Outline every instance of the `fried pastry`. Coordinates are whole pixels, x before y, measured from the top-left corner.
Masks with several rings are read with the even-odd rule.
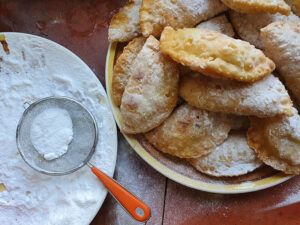
[[[169,118],[162,123],[162,125],[145,134],[146,139],[159,150],[165,153],[182,158],[196,158],[208,154],[218,145],[225,141],[231,128],[235,116],[201,110],[187,104],[185,104],[180,106],[173,112]]]
[[[180,96],[190,104],[198,108],[217,112],[230,113],[240,115],[254,115],[260,117],[269,117],[279,115],[293,115],[292,108],[292,102],[283,84],[277,78],[272,75],[266,77],[259,81],[251,83],[247,83],[230,80],[216,79],[205,76],[196,72],[193,72],[182,76],[180,84]]]
[[[300,0],[285,0],[287,4],[291,6],[293,12],[298,16],[300,16]]]
[[[224,14],[219,16],[218,16],[207,21],[203,22],[196,26],[196,28],[205,28],[211,30],[213,30],[226,35],[230,37],[234,37],[235,33],[234,34],[233,28],[231,24],[228,20],[226,16]]]
[[[133,64],[135,58],[142,48],[146,40],[144,37],[138,37],[129,42],[127,46],[125,47],[124,48],[122,53],[118,58],[114,67],[112,79],[112,93],[113,99],[116,105],[119,106],[121,105],[121,101],[124,90],[127,84],[129,78],[131,74],[131,68]]]
[[[268,25],[273,22],[280,21],[300,21],[300,18],[291,12],[289,16],[285,16],[278,13],[276,14],[263,13],[257,14],[249,14],[239,13],[233,10],[230,10],[229,13],[231,21],[232,24],[235,30],[240,37],[242,39],[256,46],[257,48],[264,49],[263,41],[262,40],[260,34],[260,29]]]
[[[284,22],[276,22],[269,25],[261,30],[262,38],[264,42],[266,54],[273,59],[277,66],[277,68],[280,74],[284,79],[287,86],[292,92],[298,101],[300,101],[300,22]]]
[[[200,22],[208,19],[213,17],[218,14],[228,9],[227,7],[218,0],[155,0],[143,0],[142,6],[140,10],[140,24],[143,36],[147,36],[152,35],[159,37],[163,29],[167,26],[171,26],[175,28],[192,27]]]
[[[135,37],[139,36],[141,33],[139,22],[139,12],[142,2],[142,0],[128,0],[128,1],[124,7],[120,9],[118,13],[113,16],[110,23],[108,31],[108,38],[110,42],[126,42],[131,40]]]
[[[178,29],[177,31],[170,27],[166,27],[162,33],[160,41],[160,47],[162,52],[170,56],[171,58],[180,63],[204,74],[212,77],[233,79],[246,82],[253,82],[262,78],[270,74],[275,68],[274,63],[264,55],[262,51],[255,48],[255,47],[244,41],[235,39],[211,30],[199,28],[190,28]]]
[[[280,13],[284,15],[289,15],[291,8],[286,4],[284,0],[221,0],[223,3],[232,9],[239,12],[246,13],[261,13],[266,12],[274,14],[275,13]]]
[[[167,56],[161,53],[159,49],[159,41],[152,36],[150,36],[146,41],[143,47],[137,56],[132,66],[131,75],[125,88],[122,99],[120,108],[121,114],[121,129],[124,133],[133,134],[146,132],[158,126],[169,116],[176,104],[178,97],[179,70],[177,64]]]
[[[237,176],[245,174],[251,172],[262,165],[262,161],[258,159],[253,150],[248,146],[245,132],[243,131],[230,132],[227,140],[223,143],[212,150],[212,152],[207,155],[197,158],[193,159],[189,159],[190,164],[201,172],[209,175],[218,177],[225,176]]]
[[[259,158],[266,164],[278,170],[280,170],[288,174],[300,174],[300,117],[295,109],[294,117],[280,117],[264,118],[262,119],[254,117],[250,117],[251,124],[247,134],[248,138],[248,143],[251,148],[255,150]]]

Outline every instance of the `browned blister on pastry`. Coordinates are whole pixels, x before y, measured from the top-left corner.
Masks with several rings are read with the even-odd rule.
[[[300,23],[300,18],[291,12],[289,16],[282,15],[278,13],[274,14],[264,13],[255,14],[251,14],[239,13],[233,10],[230,10],[229,13],[231,21],[232,24],[240,38],[246,41],[260,49],[264,49],[263,41],[262,40],[260,34],[260,29],[272,23],[272,22],[281,21],[299,21]]]
[[[175,28],[192,27],[200,22],[208,19],[228,9],[225,5],[218,0],[155,0],[143,0],[142,6],[140,12],[140,24],[143,36],[147,36],[152,35],[159,37],[163,29],[167,26],[171,26]]]
[[[275,68],[275,64],[268,58],[264,55],[262,51],[257,49],[247,42],[229,37],[214,31],[198,28],[190,28],[178,29],[177,31],[170,27],[166,27],[161,35],[160,44],[161,51],[169,56],[176,61],[195,70],[212,77],[232,79],[245,82],[253,82],[262,78],[270,74]]]
[[[272,14],[276,13],[280,13],[284,15],[289,15],[291,8],[286,4],[284,0],[221,0],[224,4],[236,11],[244,13],[260,13],[267,12]]]
[[[187,104],[185,104],[178,107],[167,120],[162,123],[162,125],[145,134],[146,139],[159,150],[168,154],[182,158],[196,158],[208,154],[217,146],[225,141],[232,126],[235,116],[201,110]]]
[[[261,30],[261,34],[264,42],[266,54],[275,62],[280,75],[284,78],[286,85],[292,92],[298,101],[300,101],[300,22],[287,22],[280,21],[271,24]]]
[[[108,38],[110,42],[127,42],[140,35],[141,33],[139,22],[139,12],[142,2],[142,0],[128,0],[128,1],[124,7],[120,9],[118,13],[117,13],[113,16],[109,26],[108,33]]]
[[[295,109],[295,115],[292,117],[280,117],[264,118],[262,119],[254,117],[250,117],[251,124],[247,134],[248,138],[248,143],[251,148],[255,150],[259,158],[266,164],[278,170],[280,170],[288,174],[300,174],[300,117]]]
[[[145,43],[142,49],[137,56],[132,66],[131,75],[125,88],[122,99],[120,108],[121,114],[121,129],[124,133],[133,134],[146,132],[158,126],[169,116],[176,104],[178,97],[179,70],[177,64],[167,56],[160,52],[159,45],[159,41],[152,36],[150,36]]]
[[[200,158],[190,159],[189,162],[199,171],[209,175],[218,177],[227,176],[237,176],[245,174],[251,172],[262,165],[262,161],[258,159],[254,151],[248,146],[245,131],[233,131],[235,132],[230,132],[228,137],[225,142],[218,146],[214,149],[207,155],[199,157]]]
[[[118,58],[115,65],[113,70],[112,83],[112,94],[114,102],[117,106],[120,106],[123,93],[127,84],[129,78],[131,74],[131,68],[136,57],[142,48],[146,40],[146,38],[142,37],[138,37],[129,42],[127,46],[125,47],[124,48],[122,53]]]
[[[272,75],[266,77],[261,80],[251,83],[240,82],[232,80],[217,79],[208,77],[196,72],[193,72],[182,76],[180,83],[180,96],[190,104],[198,108],[218,112],[229,113],[241,115],[254,115],[260,117],[269,117],[279,115],[293,115],[292,106],[292,102],[283,84],[277,78]]]

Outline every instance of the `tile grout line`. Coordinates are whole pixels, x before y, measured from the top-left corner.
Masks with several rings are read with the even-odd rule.
[[[164,221],[165,210],[166,200],[167,189],[168,183],[169,178],[166,178],[165,187],[164,198],[163,209],[162,220],[161,224],[163,225]]]

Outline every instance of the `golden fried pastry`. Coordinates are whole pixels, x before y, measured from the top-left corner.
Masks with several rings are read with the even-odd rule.
[[[124,90],[127,84],[129,78],[131,74],[131,68],[133,64],[135,58],[142,48],[146,40],[144,37],[138,37],[129,42],[127,46],[125,47],[124,48],[122,53],[118,58],[114,67],[112,79],[112,93],[113,99],[116,105],[119,106],[121,105],[121,101]]]
[[[169,116],[176,104],[178,97],[179,70],[177,64],[167,56],[161,53],[159,49],[159,41],[152,36],[150,36],[146,41],[142,49],[137,56],[132,66],[131,75],[125,88],[123,95],[120,109],[121,113],[121,129],[124,133],[133,134],[146,132],[158,126]]]
[[[142,2],[142,0],[128,0],[128,1],[124,7],[120,9],[118,13],[113,16],[109,26],[108,33],[108,38],[110,42],[125,42],[129,41],[135,37],[139,36],[141,33],[139,22],[139,12]]]
[[[240,115],[254,115],[260,117],[269,117],[279,115],[293,115],[292,108],[292,102],[283,84],[277,78],[272,75],[266,77],[259,81],[251,83],[247,83],[230,80],[217,79],[208,77],[195,72],[182,76],[180,83],[180,96],[190,104],[198,108],[217,112],[230,113]]]
[[[234,34],[233,28],[231,24],[228,20],[226,16],[224,14],[219,16],[218,16],[211,19],[207,21],[203,22],[196,26],[196,28],[205,28],[211,30],[213,30],[231,37],[234,37],[235,33]]]
[[[288,174],[300,174],[300,117],[295,109],[295,115],[292,117],[282,117],[264,118],[262,119],[254,117],[250,117],[251,124],[247,134],[248,138],[248,143],[251,148],[255,150],[259,158],[266,164],[278,170],[280,170]]]
[[[168,55],[173,59],[182,64],[211,77],[235,79],[235,80],[247,82],[252,82],[263,78],[271,73],[275,68],[274,63],[264,55],[262,51],[257,49],[247,42],[235,39],[211,30],[199,28],[190,28],[178,29],[177,31],[170,27],[166,27],[162,33],[160,41],[160,47],[162,52]]]
[[[232,126],[235,116],[201,110],[187,104],[185,104],[180,106],[173,112],[169,118],[162,123],[162,125],[145,134],[146,139],[159,150],[168,154],[182,158],[196,158],[208,154],[217,146],[225,141]]]
[[[300,0],[285,0],[287,4],[291,6],[293,12],[298,16],[300,16]]]
[[[300,22],[276,22],[269,25],[261,30],[261,34],[264,42],[266,54],[273,59],[281,76],[285,79],[286,84],[298,101],[300,101]]]
[[[278,13],[276,14],[263,13],[257,14],[249,14],[239,13],[233,10],[229,10],[231,11],[229,12],[232,25],[237,33],[241,38],[242,39],[256,46],[257,48],[264,49],[263,41],[262,40],[260,34],[260,29],[268,25],[273,22],[278,21],[300,21],[300,18],[291,12],[289,16],[285,16]]]
[[[228,9],[227,7],[218,0],[155,0],[143,0],[142,6],[140,10],[140,24],[143,36],[147,36],[152,35],[159,37],[163,29],[167,26],[171,26],[175,28],[192,27],[200,22],[208,19],[213,17],[218,14]]]
[[[207,155],[197,158],[188,160],[191,164],[193,166],[199,171],[209,175],[218,177],[225,176],[237,176],[245,174],[251,172],[262,165],[262,161],[258,159],[253,150],[248,146],[245,132],[243,131],[230,132],[227,140],[223,143],[214,149]]]
[[[223,3],[232,9],[239,12],[246,13],[258,13],[267,12],[272,14],[276,13],[280,13],[284,15],[289,15],[291,8],[283,1],[285,0],[221,0]]]

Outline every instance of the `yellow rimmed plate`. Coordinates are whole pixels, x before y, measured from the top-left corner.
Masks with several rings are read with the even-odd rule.
[[[217,178],[208,176],[197,171],[184,160],[164,154],[156,149],[149,143],[147,141],[142,134],[136,135],[131,135],[123,134],[126,140],[142,159],[159,172],[174,181],[186,186],[199,190],[215,193],[234,194],[251,192],[268,188],[281,183],[293,177],[277,171],[267,166],[264,166],[248,174],[242,176],[230,178]],[[121,120],[119,107],[117,107],[113,101],[111,84],[112,84],[113,67],[117,57],[122,50],[123,45],[117,43],[113,43],[109,45],[106,61],[106,88],[111,108],[113,112],[116,121],[119,127]]]

